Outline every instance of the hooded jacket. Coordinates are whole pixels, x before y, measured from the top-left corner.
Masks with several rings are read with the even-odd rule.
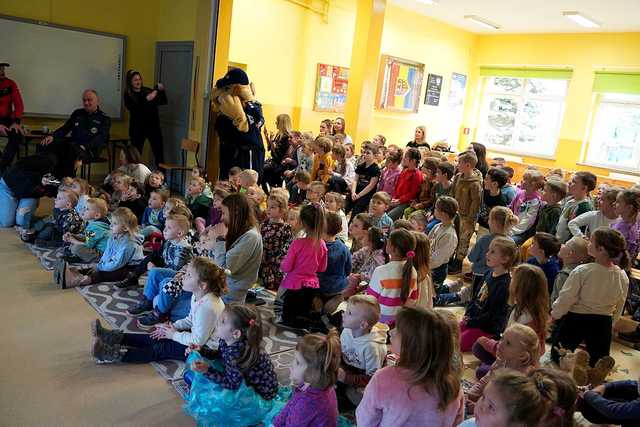
[[[87,247],[95,249],[101,253],[105,251],[109,239],[111,235],[110,230],[110,222],[105,218],[102,218],[88,221],[84,233],[85,239],[85,244]]]
[[[456,174],[453,180],[452,187],[452,192],[453,196],[457,201],[459,205],[459,215],[464,218],[474,217],[478,215],[482,203],[483,185],[483,181],[481,173],[476,169],[474,169],[470,177],[465,177],[460,173]]]
[[[99,262],[96,267],[99,271],[114,271],[126,266],[139,264],[144,258],[142,244],[144,239],[142,235],[137,235],[131,238],[127,233],[120,236],[112,236],[108,241],[104,252]]]
[[[386,343],[387,339],[388,326],[378,322],[369,333],[358,337],[353,337],[351,329],[346,328],[342,330],[341,338],[342,362],[355,370],[348,370],[344,383],[349,385],[358,386],[365,386],[369,379],[377,370],[381,368],[385,359],[387,351]],[[359,375],[357,371],[361,372]]]

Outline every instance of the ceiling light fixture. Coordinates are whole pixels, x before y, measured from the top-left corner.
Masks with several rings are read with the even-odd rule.
[[[485,28],[497,30],[501,28],[500,26],[477,16],[473,15],[468,15],[464,16],[464,18],[472,22]]]
[[[589,28],[596,28],[600,27],[600,24],[588,18],[576,11],[566,11],[568,12],[563,12],[563,16],[569,19],[582,26]]]
[[[433,6],[437,6],[439,3],[439,1],[437,0],[416,0],[420,3]]]

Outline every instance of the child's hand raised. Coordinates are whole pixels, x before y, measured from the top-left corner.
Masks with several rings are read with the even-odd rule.
[[[205,373],[208,371],[209,365],[206,363],[200,360],[192,362],[191,369],[194,371],[201,373]]]

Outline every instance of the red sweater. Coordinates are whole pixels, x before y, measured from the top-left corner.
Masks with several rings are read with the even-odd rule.
[[[416,199],[420,191],[421,184],[423,179],[421,172],[417,169],[412,170],[404,169],[401,173],[396,184],[395,191],[395,198],[402,204],[408,203],[412,200]]]
[[[24,107],[21,95],[17,85],[13,80],[7,78],[0,80],[0,119],[11,119],[12,122],[19,123],[22,117],[24,111]]]

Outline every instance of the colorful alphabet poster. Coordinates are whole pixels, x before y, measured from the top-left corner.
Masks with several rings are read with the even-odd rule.
[[[382,59],[378,95],[378,108],[385,110],[414,113],[418,111],[419,101],[421,94],[421,87],[424,71],[424,65],[416,62],[384,55]]]
[[[348,86],[349,68],[318,63],[316,89],[314,104],[314,111],[343,112],[345,107]]]

